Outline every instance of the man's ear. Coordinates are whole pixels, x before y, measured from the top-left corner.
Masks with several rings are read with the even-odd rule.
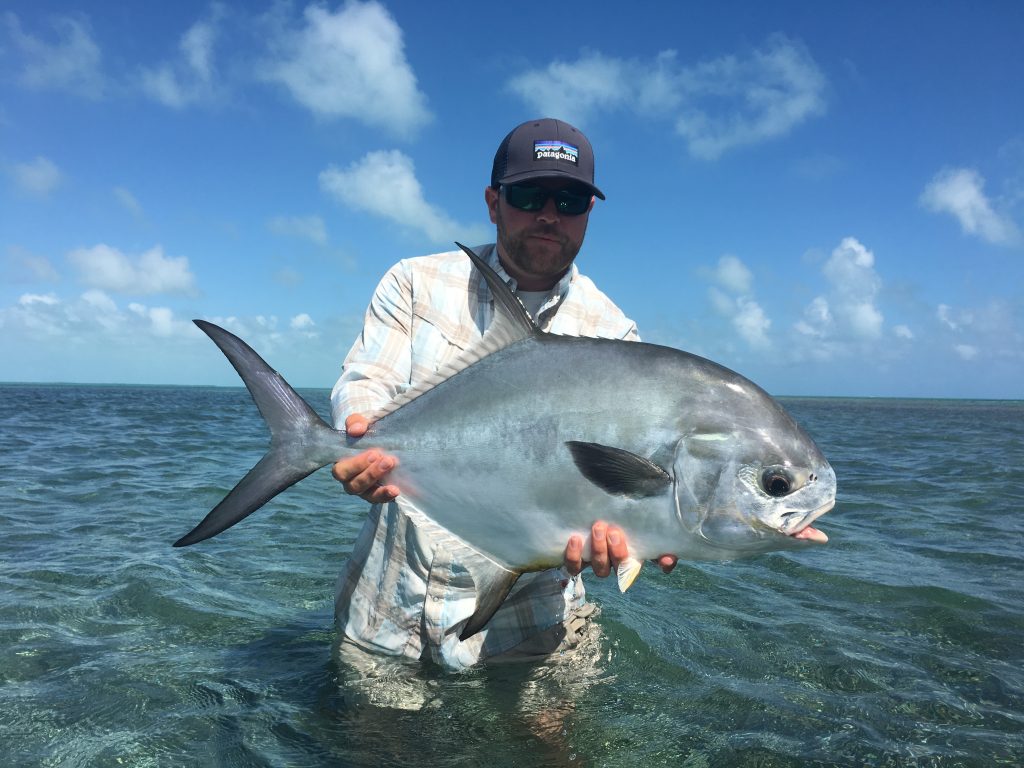
[[[489,186],[485,187],[485,201],[487,205],[491,223],[497,224],[497,207],[500,195],[499,190]]]

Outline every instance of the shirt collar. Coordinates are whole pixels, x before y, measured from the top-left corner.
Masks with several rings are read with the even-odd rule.
[[[499,259],[496,245],[492,243],[487,245],[474,248],[474,252],[489,264],[514,293],[518,288],[517,281],[506,272]],[[569,290],[571,284],[579,273],[574,260],[565,274],[550,291],[550,298],[545,303],[542,311],[553,305],[560,303]]]

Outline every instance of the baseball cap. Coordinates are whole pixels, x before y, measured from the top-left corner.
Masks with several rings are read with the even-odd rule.
[[[542,178],[563,178],[580,183],[600,199],[605,199],[605,195],[594,184],[594,155],[589,141],[583,133],[568,123],[553,118],[544,118],[525,122],[514,129],[502,141],[495,155],[491,177],[491,187],[497,187],[502,184],[514,184]]]

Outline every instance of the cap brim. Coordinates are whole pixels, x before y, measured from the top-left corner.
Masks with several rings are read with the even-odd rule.
[[[509,175],[499,179],[498,184],[513,184],[531,180],[542,179],[548,179],[569,180],[586,188],[591,191],[593,195],[600,199],[605,200],[605,195],[594,185],[578,178],[577,176],[552,170],[538,170],[536,171],[529,171],[522,173]]]

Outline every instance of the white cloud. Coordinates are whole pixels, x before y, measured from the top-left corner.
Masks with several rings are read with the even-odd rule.
[[[833,251],[820,269],[828,285],[824,294],[816,296],[805,308],[802,317],[793,324],[796,335],[793,347],[795,355],[824,361],[872,349],[871,345],[881,340],[884,333],[884,315],[876,303],[883,284],[876,271],[874,254],[855,238],[846,236]],[[904,325],[892,329],[896,336],[905,339],[913,339],[913,333]]]
[[[302,313],[293,317],[290,322],[290,327],[294,330],[305,330],[314,326],[315,324],[311,317],[306,313]]]
[[[60,281],[60,275],[47,257],[38,255],[19,245],[9,245],[3,260],[3,271],[0,275],[0,279],[9,283],[31,283],[46,282],[51,283]]]
[[[952,331],[959,331],[962,327],[970,326],[973,322],[973,313],[969,310],[963,310],[957,311],[948,305],[944,304],[939,304],[936,311],[936,316],[940,322]]]
[[[856,335],[865,338],[878,338],[882,333],[884,318],[881,312],[869,301],[851,303],[846,309],[850,326]]]
[[[12,330],[24,337],[37,340],[64,339],[90,340],[94,343],[130,344],[132,336],[140,332],[160,337],[192,335],[191,323],[176,319],[170,309],[162,307],[151,308],[135,303],[129,304],[127,312],[121,310],[113,298],[101,290],[91,288],[75,299],[65,301],[52,294],[23,294],[16,305],[0,310],[0,327]]]
[[[465,237],[470,240],[486,238],[486,234],[478,228],[466,228],[456,223],[439,209],[425,200],[422,188],[416,177],[413,161],[398,150],[371,152],[345,169],[330,166],[318,175],[321,189],[352,208],[366,211],[423,233],[433,242],[448,242]]]
[[[308,216],[277,216],[268,221],[267,226],[270,231],[279,235],[307,239],[319,245],[326,245],[328,238],[324,222],[319,216],[312,215]]]
[[[709,297],[716,311],[728,318],[739,336],[752,347],[767,347],[768,340],[766,335],[771,325],[771,321],[761,306],[750,294],[753,280],[752,273],[738,257],[728,254],[721,257],[715,269],[708,274],[721,288],[712,285],[709,289]]]
[[[893,330],[894,334],[899,338],[909,340],[914,340],[914,335],[911,329],[905,325],[901,324],[894,327]]]
[[[289,325],[290,330],[305,339],[316,339],[319,335],[315,323],[308,313],[301,313],[291,318]]]
[[[805,309],[803,319],[795,324],[796,330],[804,336],[823,337],[830,333],[834,323],[827,299],[820,296],[814,299]]]
[[[766,334],[771,325],[771,321],[757,302],[747,297],[741,297],[737,300],[738,312],[733,318],[733,324],[740,336],[752,347],[762,347],[768,345],[768,340]]]
[[[310,5],[304,11],[305,25],[300,29],[284,30],[272,41],[275,57],[263,65],[259,74],[264,80],[283,84],[298,102],[319,116],[354,118],[401,136],[408,136],[431,119],[424,95],[418,89],[415,75],[405,56],[402,31],[387,10],[380,3],[351,0],[334,13],[324,6]]]
[[[680,74],[685,103],[676,122],[676,131],[687,140],[691,154],[702,159],[714,159],[732,148],[757,143],[785,135],[804,121],[825,112],[825,76],[803,47],[779,35],[768,40],[765,47],[754,51],[746,58],[727,56],[686,69]]]
[[[56,165],[46,157],[39,156],[30,162],[12,165],[11,173],[18,187],[28,194],[40,197],[46,197],[51,193],[62,183],[63,175]]]
[[[34,338],[47,338],[62,335],[63,320],[66,315],[59,298],[54,294],[29,294],[20,295],[17,305],[0,311],[0,329],[20,331]]]
[[[149,307],[136,303],[130,303],[129,310],[135,315],[148,323],[147,329],[152,335],[164,338],[183,335],[192,333],[193,325],[187,321],[180,321],[175,318],[172,310],[165,307]]]
[[[577,122],[585,122],[599,112],[626,109],[646,118],[660,117],[671,121],[693,156],[710,161],[737,147],[754,144],[786,135],[801,123],[825,112],[826,77],[802,45],[778,35],[770,37],[762,47],[742,56],[731,55],[687,66],[679,63],[676,51],[663,51],[650,61],[619,59],[589,52],[573,62],[556,61],[541,69],[531,70],[511,78],[506,86],[539,113],[560,115]]]
[[[214,47],[218,32],[219,6],[214,6],[213,17],[207,20],[197,22],[185,32],[179,44],[179,56],[174,62],[165,62],[153,69],[146,68],[141,71],[142,88],[147,95],[166,106],[179,109],[192,104],[211,100],[216,96],[214,57]]]
[[[38,90],[47,89],[67,90],[87,98],[99,98],[105,90],[105,82],[100,70],[101,50],[93,39],[87,26],[84,22],[70,16],[61,16],[53,19],[52,24],[57,36],[56,42],[51,43],[24,32],[17,16],[8,11],[1,18],[14,49],[20,52],[22,60],[18,80],[25,87]]]
[[[936,317],[946,338],[958,356],[965,360],[971,360],[981,355],[988,359],[1024,360],[1024,326],[1021,321],[1021,314],[1024,309],[1021,304],[1001,299],[992,299],[975,307],[957,308],[941,303],[936,310]]]
[[[44,295],[36,294],[23,294],[19,299],[19,306],[28,307],[37,304],[52,306],[58,304],[59,300],[54,293]]]
[[[739,258],[727,254],[720,257],[715,273],[715,279],[721,285],[734,293],[745,294],[750,292],[752,280],[752,274]]]
[[[965,233],[975,235],[990,243],[1005,245],[1017,243],[1021,240],[1021,234],[1012,220],[998,213],[984,193],[984,179],[976,170],[965,168],[954,168],[941,170],[926,187],[920,198],[921,205],[933,212],[950,214],[956,218]]]
[[[119,186],[113,189],[114,195],[118,202],[135,217],[141,219],[144,215],[142,207],[136,197],[126,188]]]
[[[823,267],[823,273],[831,285],[831,300],[829,306],[837,324],[859,338],[876,338],[881,335],[884,318],[874,303],[881,286],[881,281],[874,269],[874,255],[855,238],[847,237],[836,247]]]
[[[527,71],[511,79],[507,87],[542,115],[563,115],[575,121],[585,122],[594,112],[619,108],[628,105],[635,96],[634,75],[640,65],[604,56],[598,53],[590,53],[574,62],[554,61],[544,69]]]
[[[967,344],[954,344],[954,350],[960,358],[967,362],[977,357],[979,350],[974,346]]]
[[[735,299],[731,297],[716,287],[713,286],[709,288],[709,297],[716,311],[723,315],[731,317],[736,311],[737,305]]]
[[[195,294],[194,277],[190,270],[187,257],[165,257],[160,246],[154,247],[134,259],[116,249],[104,244],[100,244],[89,248],[81,248],[71,252],[68,256],[69,261],[78,269],[81,281],[87,285],[116,293],[142,295],[151,294]]]

